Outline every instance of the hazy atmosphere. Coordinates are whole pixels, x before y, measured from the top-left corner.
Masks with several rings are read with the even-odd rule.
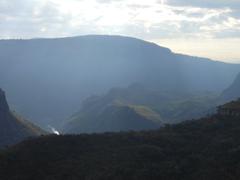
[[[240,174],[240,25],[240,0],[0,0],[0,180],[239,180]]]
[[[205,57],[232,63],[240,62],[240,52],[238,48],[240,43],[240,1],[238,0],[173,0],[0,0],[0,38],[5,39],[12,39],[44,37],[60,37],[93,34],[115,34],[135,37],[154,42],[172,49],[173,51],[186,54]]]

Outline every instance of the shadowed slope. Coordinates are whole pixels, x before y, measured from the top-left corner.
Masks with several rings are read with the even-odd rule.
[[[228,87],[240,69],[239,65],[211,61],[207,59],[188,56],[173,53],[168,49],[149,42],[129,37],[113,36],[82,36],[78,37],[53,39],[13,40],[0,40],[0,80],[2,88],[6,89],[12,107],[25,116],[27,116],[41,124],[49,124],[54,126],[59,124],[59,119],[63,119],[71,115],[79,107],[82,100],[93,94],[99,94],[105,92],[114,87],[125,87],[135,82],[140,83],[147,87],[159,90],[179,91],[204,91],[206,90],[219,92]]]
[[[211,180],[215,179],[220,180],[238,180],[240,173],[240,138],[240,122],[238,117],[217,115],[192,122],[186,122],[178,125],[170,126],[154,131],[119,133],[111,133],[87,135],[70,136],[48,136],[26,141],[13,147],[6,151],[0,153],[0,178],[11,180],[31,180],[54,179],[63,180],[67,179],[120,180],[124,179],[137,180],[144,180],[148,179],[155,180]]]
[[[30,137],[38,136],[42,134],[47,134],[39,128],[23,119],[15,113],[11,112],[9,108],[6,99],[5,94],[0,88],[0,147],[17,143],[18,142],[25,139],[25,138]]]

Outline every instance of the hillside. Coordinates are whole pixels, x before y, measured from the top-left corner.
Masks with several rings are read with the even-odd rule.
[[[240,72],[237,77],[236,77],[234,81],[229,88],[228,88],[222,93],[222,97],[220,97],[226,101],[234,100],[235,99],[240,98]]]
[[[207,95],[191,94],[187,93],[171,93],[149,89],[139,84],[133,84],[126,88],[114,88],[105,94],[97,96],[92,96],[83,101],[80,110],[67,120],[65,122],[62,128],[63,132],[69,133],[98,132],[103,132],[108,131],[112,132],[122,130],[122,131],[131,130],[140,130],[158,128],[160,124],[180,122],[184,120],[202,117],[213,112],[209,112],[216,107],[217,100],[217,96],[213,94],[207,93]],[[140,119],[145,122],[147,123],[140,123]]]
[[[35,137],[46,133],[39,128],[27,121],[22,118],[15,113],[11,112],[8,105],[6,99],[5,94],[0,88],[0,148],[4,147],[5,146],[14,144],[19,142],[29,137]]]
[[[220,92],[230,85],[236,75],[239,71],[240,65],[230,64],[212,61],[208,59],[194,57],[176,54],[165,48],[152,43],[129,37],[113,36],[80,36],[80,37],[49,39],[11,40],[0,40],[0,79],[1,85],[8,93],[8,97],[10,105],[19,112],[24,115],[45,127],[48,124],[54,126],[58,124],[60,120],[70,116],[73,112],[77,111],[83,99],[94,94],[100,94],[105,92],[114,87],[125,87],[135,82],[140,83],[147,87],[157,90],[185,92],[215,91]]]
[[[64,125],[63,130],[64,133],[77,133],[75,134],[84,133],[110,132],[126,131],[133,130],[155,129],[163,125],[160,117],[157,113],[150,109],[146,107],[142,106],[130,105],[118,104],[112,103],[114,104],[108,104],[104,106],[99,109],[95,109],[89,112],[82,112],[75,116],[74,116]],[[91,108],[93,107],[88,107]]]
[[[178,125],[167,126],[158,130],[142,132],[114,133],[96,134],[90,135],[48,136],[26,141],[0,153],[0,179],[16,180],[29,180],[56,179],[60,180],[69,179],[120,180],[124,179],[137,180],[145,179],[158,180],[211,180],[215,179],[220,180],[238,180],[240,169],[240,138],[240,121],[239,117],[214,115],[210,117],[194,121],[185,122]]]

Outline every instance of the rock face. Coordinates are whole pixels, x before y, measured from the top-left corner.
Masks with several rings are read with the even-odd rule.
[[[4,112],[8,112],[9,111],[9,107],[7,103],[4,91],[0,89],[0,115]]]
[[[23,140],[28,137],[32,137],[42,135],[40,134],[45,134],[45,132],[41,130],[41,129],[30,123],[18,116],[14,113],[10,111],[6,98],[4,91],[0,89],[0,148],[4,147],[5,146],[14,144],[19,142]]]
[[[227,101],[238,99],[240,96],[240,72],[230,87],[224,91],[222,95],[222,99],[226,100]]]

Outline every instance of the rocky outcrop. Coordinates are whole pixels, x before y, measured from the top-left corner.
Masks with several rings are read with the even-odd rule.
[[[1,113],[8,112],[9,111],[9,107],[6,100],[5,93],[1,88],[0,90],[0,116],[1,114]]]
[[[0,148],[17,143],[29,137],[40,136],[38,135],[45,134],[45,132],[36,126],[25,120],[19,116],[14,113],[11,112],[8,105],[4,91],[0,89]]]

